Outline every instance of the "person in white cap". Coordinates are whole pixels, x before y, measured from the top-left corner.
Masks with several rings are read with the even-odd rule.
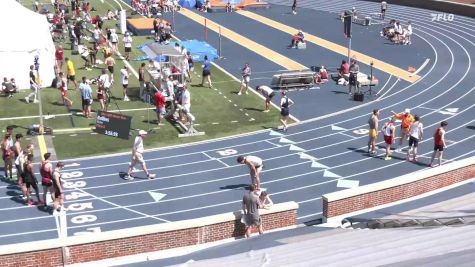
[[[143,146],[143,140],[144,138],[147,134],[147,132],[143,130],[140,130],[138,135],[135,139],[132,151],[132,157],[131,162],[129,165],[128,171],[127,173],[124,177],[124,179],[129,180],[133,180],[134,178],[132,175],[132,171],[134,167],[137,163],[141,163],[142,168],[148,179],[152,179],[155,178],[155,174],[150,174],[147,169],[145,162],[143,158],[144,147]]]
[[[401,121],[401,127],[400,138],[398,146],[396,150],[397,152],[401,152],[402,144],[405,139],[409,138],[410,134],[410,130],[411,126],[414,121],[414,117],[410,114],[410,109],[406,108],[404,112],[405,113],[399,113],[399,114],[392,111],[391,112],[394,116],[396,119]]]

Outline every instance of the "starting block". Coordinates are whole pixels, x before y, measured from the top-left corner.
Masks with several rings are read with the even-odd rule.
[[[190,123],[188,126],[179,120],[176,121],[179,126],[186,131],[182,134],[178,134],[178,137],[183,137],[198,136],[205,135],[205,132],[201,132],[195,129],[193,124],[194,124],[195,119],[196,119],[194,115],[193,115],[189,112],[184,113],[186,114],[187,118]],[[179,105],[177,106],[178,110],[183,110],[183,106]]]
[[[298,42],[297,47],[297,49],[306,49],[306,42]]]

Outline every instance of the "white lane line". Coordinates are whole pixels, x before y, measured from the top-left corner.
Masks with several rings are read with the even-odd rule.
[[[383,86],[376,94],[377,95],[379,95],[380,92],[384,90],[391,79],[393,77],[392,74],[391,74],[388,79],[387,79],[385,84]]]
[[[318,197],[310,199],[309,199],[302,201],[296,202],[299,204],[307,203],[309,202],[316,201],[322,199],[322,197]]]
[[[207,154],[208,153],[203,152],[203,154],[211,160],[215,160],[222,164],[226,167],[230,167],[231,166],[227,164],[218,158],[212,157]]]
[[[425,68],[425,66],[429,63],[430,59],[428,57],[423,63],[415,72],[410,74],[409,77],[414,77],[412,76],[416,75]]]
[[[107,200],[100,197],[94,195],[80,188],[76,187],[75,190],[77,190],[81,192],[89,195],[94,199],[104,202],[108,204],[116,207],[120,209],[123,209],[136,214],[157,220],[164,222],[171,222],[171,221],[159,218],[157,216],[153,216],[131,209],[126,206],[119,205]],[[152,202],[156,203],[155,201]]]
[[[400,78],[397,78],[397,79],[393,85],[386,91],[380,96],[376,99],[376,101],[380,100],[382,98],[393,89],[400,80]]]
[[[281,145],[268,141],[270,140],[266,140],[264,141],[276,147],[283,147]]]
[[[418,107],[419,108],[429,110],[438,112],[440,110],[436,109],[430,108],[422,106]]]
[[[353,139],[357,139],[359,138],[345,133],[344,132],[340,132],[339,134],[349,137]]]

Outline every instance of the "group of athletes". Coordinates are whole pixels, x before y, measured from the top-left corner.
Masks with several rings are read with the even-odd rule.
[[[404,140],[408,140],[408,145],[406,155],[406,160],[416,162],[418,162],[417,153],[419,141],[421,141],[423,137],[423,124],[418,115],[413,116],[410,111],[410,109],[405,109],[403,113],[398,113],[391,111],[392,116],[380,129],[384,139],[385,145],[385,151],[384,160],[389,160],[392,158],[391,147],[395,142],[396,138],[396,121],[401,121],[399,133],[399,142],[395,152],[401,152]],[[434,150],[428,165],[432,168],[436,154],[438,154],[438,166],[442,165],[443,152],[446,147],[445,132],[448,125],[447,121],[442,121],[440,125],[436,130],[433,137],[434,139]],[[373,155],[377,155],[376,146],[378,134],[379,115],[380,113],[378,109],[374,109],[372,114],[368,121],[369,129],[368,154]]]
[[[22,197],[28,206],[38,205],[41,206],[46,206],[47,202],[47,194],[50,193],[53,203],[53,208],[55,212],[61,211],[64,204],[64,197],[61,178],[61,172],[64,167],[64,163],[59,160],[54,167],[51,161],[51,153],[45,153],[39,167],[39,171],[41,178],[41,185],[43,188],[43,198],[41,198],[38,185],[39,183],[35,171],[34,164],[33,145],[29,144],[24,148],[20,147],[23,135],[19,133],[15,135],[15,141],[13,141],[13,129],[8,126],[5,138],[1,144],[2,156],[4,163],[5,179],[9,179],[13,182],[13,165],[15,165],[17,180],[18,185],[23,193]],[[32,202],[32,188],[36,196],[37,202]]]

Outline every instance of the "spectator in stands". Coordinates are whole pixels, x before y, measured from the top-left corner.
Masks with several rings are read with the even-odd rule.
[[[259,197],[260,203],[261,204],[260,208],[268,209],[272,207],[273,206],[273,202],[270,197],[270,196],[267,191],[263,191],[260,195]]]
[[[207,56],[204,56],[203,70],[202,73],[202,82],[200,86],[203,87],[204,85],[205,79],[207,79],[209,86],[209,88],[214,88],[212,87],[211,76],[211,64]]]
[[[157,90],[155,94],[154,93],[154,97],[156,108],[156,112],[157,116],[158,126],[162,126],[162,120],[166,114],[165,105],[166,99],[165,97],[160,90]]]
[[[192,57],[191,52],[188,51],[187,54],[187,59],[190,71],[193,71],[194,69],[194,64],[193,55]],[[190,82],[191,80],[191,75],[190,77]]]
[[[238,94],[239,95],[240,95],[244,92],[246,94],[248,94],[248,91],[247,91],[250,80],[251,70],[249,63],[245,63],[244,67],[241,70],[242,77],[240,87]]]
[[[304,38],[306,37],[301,29],[299,29],[297,34],[296,34],[292,37],[291,44],[287,47],[289,48],[293,48],[293,47],[297,48],[299,42],[305,42]]]
[[[73,29],[75,35],[75,39],[77,42],[77,44],[81,44],[81,35],[82,37],[81,22],[79,21],[77,21],[74,26]]]
[[[76,41],[77,39],[74,29],[73,25],[72,24],[68,26],[69,37],[70,41],[70,50],[74,50],[75,48]]]
[[[270,110],[270,103],[272,99],[275,95],[275,92],[270,87],[263,85],[256,87],[256,91],[260,92],[265,98],[265,110],[264,108],[263,112],[269,112]]]
[[[128,61],[130,57],[130,54],[132,50],[132,44],[133,40],[130,32],[126,32],[124,37],[123,39],[125,55],[125,59]]]
[[[7,77],[4,77],[4,81],[2,83],[2,88],[1,86],[2,91],[8,98],[12,98],[14,93],[16,93],[16,85],[12,83],[12,81],[7,79]],[[13,77],[12,80],[14,81]]]
[[[431,159],[428,165],[430,167],[434,167],[433,162],[438,151],[438,158],[439,166],[443,165],[442,164],[443,152],[445,148],[447,148],[446,142],[445,139],[446,127],[447,129],[448,124],[446,121],[442,121],[440,125],[436,130],[434,134],[434,150],[432,154]]]
[[[339,69],[339,78],[341,78],[345,76],[343,75],[347,75],[349,74],[349,70],[350,66],[349,65],[346,61],[347,60],[342,60],[342,62]]]
[[[246,227],[246,231],[245,235],[248,239],[251,235],[251,227],[258,227],[259,234],[263,234],[263,230],[261,218],[259,213],[259,209],[261,205],[259,198],[255,193],[256,187],[252,183],[249,187],[249,191],[244,194],[242,202],[243,217],[243,221]]]
[[[30,68],[29,76],[30,84],[30,88],[32,92],[27,96],[25,98],[25,102],[28,103],[30,102],[30,98],[33,97],[34,97],[33,103],[38,103],[37,97],[38,89],[39,91],[39,86],[36,80],[36,76],[34,72],[34,65],[31,65]]]
[[[96,45],[99,45],[100,44],[102,32],[101,31],[98,27],[97,25],[93,25],[92,35],[93,41],[94,41]]]
[[[155,39],[156,41],[159,37],[160,30],[159,28],[160,22],[158,18],[155,18],[153,21],[153,28]]]
[[[99,76],[98,81],[98,85],[97,98],[101,106],[101,110],[106,110],[106,109],[104,101],[106,90],[109,90],[111,83],[110,77],[106,70],[104,69],[102,69],[102,74]]]

